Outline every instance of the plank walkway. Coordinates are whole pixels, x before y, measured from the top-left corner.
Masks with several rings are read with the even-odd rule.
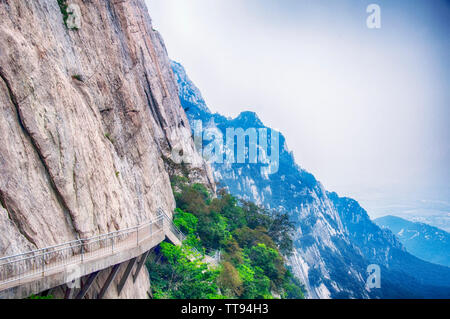
[[[142,246],[146,247],[151,245],[152,240],[161,238],[161,234],[165,236],[175,244],[180,245],[185,238],[181,231],[173,225],[172,221],[164,212],[160,213],[156,219],[135,227],[98,236],[87,239],[79,240],[22,254],[0,258],[0,291],[12,288],[39,280],[52,275],[67,271],[71,267],[75,268],[84,264],[104,259],[134,248]]]

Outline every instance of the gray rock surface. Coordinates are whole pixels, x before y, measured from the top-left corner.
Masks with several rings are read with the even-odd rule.
[[[188,121],[179,101],[177,88],[162,39],[153,29],[144,1],[91,1],[69,0],[81,8],[82,27],[78,30],[69,30],[65,25],[57,0],[15,1],[7,0],[0,3],[0,257],[130,227],[150,218],[160,207],[170,214],[175,206],[168,174],[163,158],[171,157],[173,148],[180,148],[193,159],[192,166],[204,173],[198,175],[207,183],[213,184],[210,170],[194,150]],[[147,298],[148,276],[143,272],[135,286],[127,286],[121,297]]]

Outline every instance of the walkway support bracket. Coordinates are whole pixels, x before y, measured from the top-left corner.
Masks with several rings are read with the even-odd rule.
[[[66,284],[67,289],[66,287],[64,299],[71,299],[72,292],[72,288],[67,285]]]
[[[133,283],[135,283],[138,276],[143,266],[144,266],[148,256],[150,252],[150,250],[148,251],[142,255],[140,260],[139,261],[137,265],[136,270],[133,276]]]
[[[137,256],[129,261],[128,265],[124,273],[120,282],[117,287],[118,293],[119,297],[120,295],[122,290],[131,272],[133,267],[135,264],[137,260]]]
[[[97,299],[102,299],[106,293],[110,286],[112,282],[115,278],[117,275],[120,268],[121,264],[116,264],[112,269],[105,283],[102,288],[97,297]]]
[[[87,280],[84,284],[81,290],[75,298],[76,299],[83,299],[91,287],[93,283],[99,274],[101,272],[97,271],[89,275]]]

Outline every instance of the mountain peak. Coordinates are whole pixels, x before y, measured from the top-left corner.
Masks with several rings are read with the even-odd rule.
[[[262,122],[256,113],[251,111],[244,111],[239,114],[233,121],[238,122],[244,127],[259,127],[264,126]]]
[[[193,83],[187,74],[183,65],[175,61],[171,60],[171,67],[176,79],[178,85],[179,95],[182,104],[185,109],[192,106],[197,108],[206,113],[211,113],[207,106],[205,101],[200,91],[197,86]]]

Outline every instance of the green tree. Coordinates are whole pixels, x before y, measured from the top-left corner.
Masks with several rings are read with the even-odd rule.
[[[284,291],[284,298],[287,299],[304,299],[304,287],[301,283],[292,273],[289,269],[288,269],[285,276],[285,282],[283,287]]]
[[[252,264],[254,267],[258,267],[263,270],[264,274],[272,281],[275,287],[279,287],[283,282],[284,277],[286,272],[286,268],[284,266],[284,262],[282,256],[275,249],[268,247],[264,244],[258,244],[250,249],[248,254]]]
[[[198,218],[194,215],[190,213],[185,212],[179,208],[175,209],[175,213],[173,221],[176,226],[182,231],[186,234],[195,234],[197,231]]]
[[[201,259],[194,255],[191,248],[187,246],[178,247],[171,244],[162,242],[161,245],[161,253],[167,263],[151,262],[147,263],[154,291],[154,297],[160,299],[205,299],[216,298],[218,294],[216,279],[218,275],[218,271],[213,269],[209,269],[207,264],[202,261]]]
[[[174,216],[174,223],[188,236],[181,248],[165,243],[161,244],[161,260],[148,263],[156,298],[219,298],[223,297],[256,299],[273,297],[271,291],[276,292],[284,298],[303,298],[303,286],[286,267],[283,255],[288,256],[292,251],[293,226],[287,214],[265,209],[250,202],[240,201],[222,189],[218,191],[217,196],[213,198],[206,187],[200,184],[190,184],[186,177],[175,177],[171,180],[177,207]],[[212,250],[222,250],[222,262],[218,269],[210,269],[196,253]],[[217,294],[220,286],[221,295]]]
[[[287,213],[274,212],[272,215],[272,221],[268,229],[268,234],[273,240],[282,254],[286,256],[292,255],[293,247],[293,235],[295,228],[294,223],[290,219]]]
[[[226,261],[222,263],[222,268],[219,276],[218,281],[221,291],[225,293],[225,295],[234,296],[241,296],[244,290],[243,286],[243,282],[237,269],[233,265],[231,262]]]

